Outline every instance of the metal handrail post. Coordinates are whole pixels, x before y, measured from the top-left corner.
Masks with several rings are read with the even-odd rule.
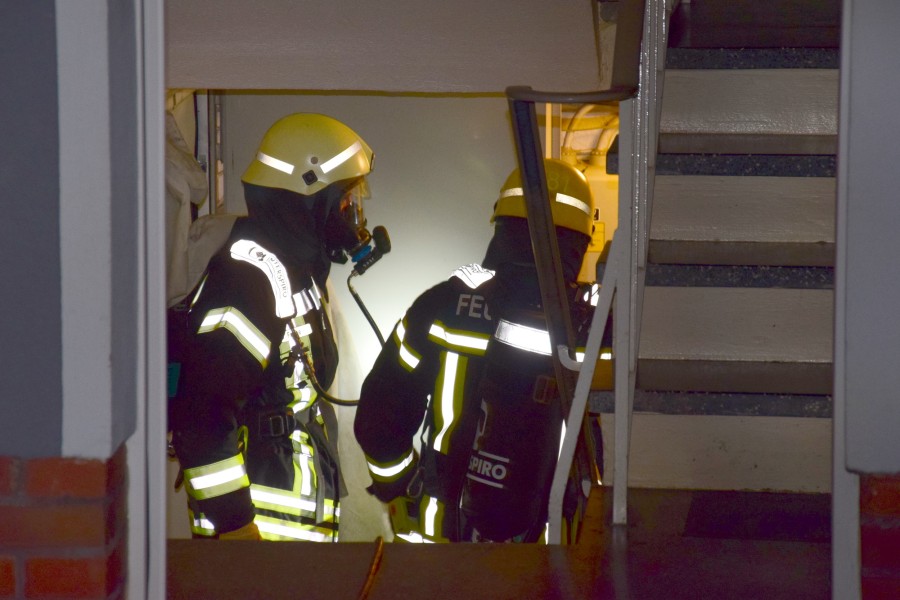
[[[619,209],[620,221],[617,232],[629,232],[628,244],[622,244],[623,279],[618,282],[614,315],[614,351],[617,358],[615,370],[615,416],[613,494],[613,524],[619,525],[627,523],[627,497],[631,432],[648,248],[655,172],[659,117],[668,28],[667,22],[672,0],[647,0],[640,66],[640,87],[637,97],[620,104],[620,186]]]

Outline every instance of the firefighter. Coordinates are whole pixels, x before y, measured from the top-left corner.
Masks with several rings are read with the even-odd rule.
[[[543,332],[547,347],[550,341],[542,321],[541,300],[520,175],[515,169],[503,185],[491,219],[495,229],[482,264],[470,264],[455,271],[450,278],[420,295],[396,326],[364,382],[354,423],[355,434],[365,454],[372,481],[369,491],[387,505],[395,536],[409,541],[448,542],[490,539],[485,527],[473,530],[479,505],[477,489],[465,512],[460,510],[462,492],[478,456],[471,455],[476,442],[502,453],[484,427],[513,426],[518,436],[543,445],[531,449],[531,460],[543,461],[542,474],[556,465],[561,417],[548,350],[540,347],[538,360],[515,361],[528,395],[538,397],[546,410],[519,409],[519,417],[548,421],[528,424],[516,418],[512,423],[485,422],[486,378],[499,371],[491,363],[503,363],[503,346],[510,344],[511,325]],[[547,158],[544,164],[565,281],[575,297],[574,283],[592,233],[591,192],[584,175],[570,164]],[[529,489],[528,477],[518,479],[516,490],[538,498],[537,502],[507,503],[506,508],[523,513],[515,522],[546,522],[546,498],[543,489]],[[495,541],[533,541],[534,532],[514,540],[523,531]],[[490,360],[488,354],[492,345],[498,345],[500,359]],[[533,437],[529,427],[542,431],[542,438]],[[422,434],[418,448],[414,441],[421,424]],[[532,481],[533,485],[544,486],[544,481]],[[504,465],[492,471],[498,476]],[[485,463],[479,462],[476,477]],[[519,456],[517,463],[529,460]]]
[[[317,389],[327,390],[335,375],[338,357],[327,309],[326,282],[332,262],[342,262],[367,242],[362,209],[374,153],[362,138],[344,124],[325,115],[300,113],[281,118],[266,132],[251,163],[242,176],[248,216],[237,219],[224,246],[213,256],[189,306],[189,351],[181,369],[178,394],[171,409],[172,446],[180,462],[193,535],[204,538],[337,541],[342,483],[336,446],[337,434],[334,408],[322,399]]]

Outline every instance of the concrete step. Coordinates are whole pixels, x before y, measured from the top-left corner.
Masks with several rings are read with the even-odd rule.
[[[637,377],[637,388],[645,390],[795,394],[830,394],[832,388],[833,344],[833,291],[826,289],[646,287],[644,297]]]
[[[832,420],[828,418],[700,415],[680,415],[635,413],[632,420],[628,485],[632,487],[704,490],[740,490],[809,492],[828,492],[831,488]],[[601,417],[605,481],[611,484],[615,458],[614,437],[615,414],[603,413]]]
[[[694,70],[666,69],[664,76],[659,145],[659,153],[828,155],[836,153],[838,84],[838,69],[704,69]]]
[[[652,263],[724,265],[834,266],[835,179],[823,177],[677,176],[656,176],[648,259]]]

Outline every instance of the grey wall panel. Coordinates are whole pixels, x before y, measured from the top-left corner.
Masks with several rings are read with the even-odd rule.
[[[54,0],[36,0],[27,2],[4,2],[0,19],[0,110],[0,184],[0,267],[4,289],[0,296],[0,407],[0,455],[18,455],[26,457],[58,455],[60,451],[62,415],[59,208],[59,151],[58,142],[55,9]]]
[[[137,365],[138,353],[136,332],[138,319],[138,257],[140,238],[138,234],[138,133],[137,96],[135,7],[133,0],[108,0],[108,17],[110,110],[112,193],[111,219],[112,267],[112,342],[112,447],[116,447],[134,432],[136,424]]]

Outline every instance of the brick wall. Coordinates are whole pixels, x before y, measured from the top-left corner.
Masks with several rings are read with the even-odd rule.
[[[900,475],[893,476],[862,476],[860,482],[861,572],[862,596],[863,600],[895,600],[900,598]]]
[[[108,461],[64,458],[23,459],[14,457],[0,457],[0,599],[123,599],[125,594],[127,469],[124,446]]]

